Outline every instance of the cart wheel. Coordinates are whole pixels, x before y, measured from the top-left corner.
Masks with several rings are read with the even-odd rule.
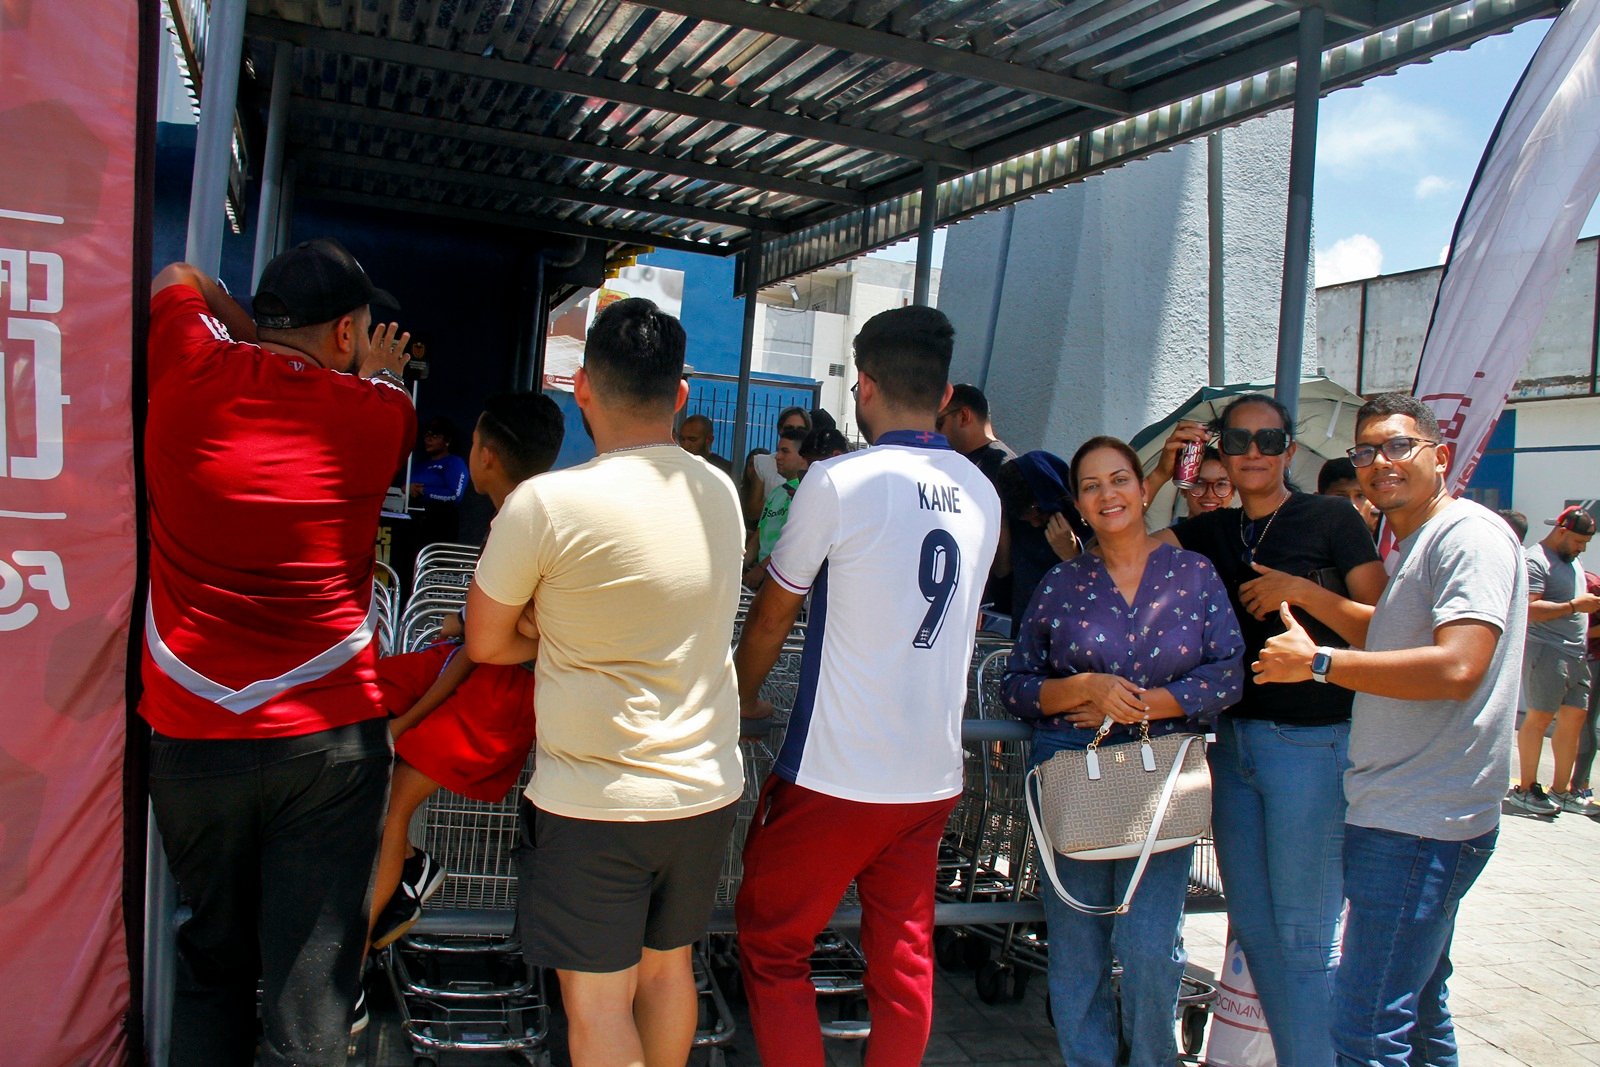
[[[968,936],[962,946],[962,959],[964,964],[968,969],[977,970],[990,960],[993,953],[993,946],[982,938]]]
[[[1196,1005],[1185,1006],[1182,1016],[1183,1049],[1188,1055],[1199,1055],[1203,1045],[1208,1021],[1208,1011],[1204,1006]]]
[[[975,985],[978,996],[986,1005],[1017,1000],[1016,991],[1018,983],[1017,972],[1013,965],[995,960],[986,961],[975,974]]]
[[[964,969],[964,943],[968,938],[951,927],[937,927],[933,939],[934,955],[939,966],[946,971],[956,971]]]

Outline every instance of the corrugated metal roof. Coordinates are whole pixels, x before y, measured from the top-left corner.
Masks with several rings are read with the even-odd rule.
[[[938,221],[948,222],[1076,180],[1291,101],[1299,0],[331,0],[249,0],[248,45],[256,70],[267,71],[277,41],[293,45],[290,146],[299,194],[710,253],[739,252],[761,233],[760,281],[765,285],[915,234],[925,164],[940,167]],[[1556,11],[1556,0],[1328,0],[1324,83],[1331,91]]]

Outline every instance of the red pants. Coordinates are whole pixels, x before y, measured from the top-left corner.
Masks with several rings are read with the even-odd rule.
[[[872,1025],[865,1061],[868,1067],[914,1067],[921,1062],[931,1027],[934,970],[931,950],[937,848],[956,798],[915,804],[877,804],[843,800],[800,787],[773,776],[764,787],[745,846],[743,882],[735,905],[740,957],[754,1034],[762,1062],[777,1067],[821,1067],[825,1063],[816,998],[808,969],[815,936],[824,929],[852,879],[856,881],[862,905],[861,945],[867,962],[865,984]]]

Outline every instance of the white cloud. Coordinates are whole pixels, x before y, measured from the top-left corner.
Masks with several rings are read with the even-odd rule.
[[[1352,92],[1347,106],[1326,106],[1318,140],[1318,163],[1344,176],[1375,171],[1421,170],[1430,156],[1454,138],[1454,123],[1450,116],[1429,106],[1411,101],[1382,88],[1370,84]]]
[[[1448,260],[1451,250],[1451,244],[1447,242],[1440,249],[1437,261],[1438,265],[1444,265]]]
[[[1459,186],[1457,182],[1439,175],[1428,174],[1417,181],[1414,191],[1414,196],[1418,201],[1447,194],[1456,190]]]
[[[1376,240],[1365,234],[1355,234],[1340,239],[1325,251],[1319,250],[1315,256],[1315,284],[1320,287],[1376,276],[1382,271],[1383,250]]]

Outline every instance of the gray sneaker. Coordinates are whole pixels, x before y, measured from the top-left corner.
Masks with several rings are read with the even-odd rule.
[[[1600,815],[1600,804],[1596,804],[1593,800],[1574,792],[1553,791],[1550,795],[1550,800],[1558,805],[1563,812],[1578,814],[1592,817]]]
[[[1564,809],[1549,797],[1538,783],[1534,783],[1529,789],[1525,790],[1518,786],[1512,787],[1505,798],[1513,808],[1527,813],[1544,816],[1553,816],[1558,814]]]

